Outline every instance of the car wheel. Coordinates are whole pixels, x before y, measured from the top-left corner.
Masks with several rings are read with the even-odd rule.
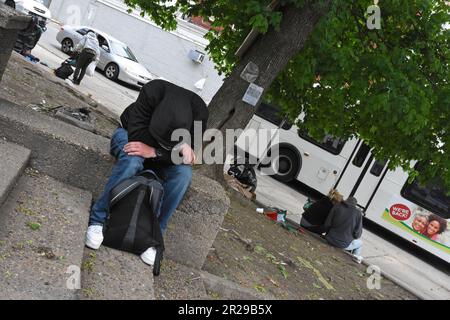
[[[73,48],[74,45],[72,40],[68,38],[65,38],[62,42],[61,46],[61,50],[66,54],[70,54],[72,52]]]
[[[119,68],[117,64],[113,63],[109,63],[106,67],[104,72],[106,77],[111,80],[117,80],[119,73]]]
[[[9,6],[15,9],[16,8],[15,4],[15,1],[11,0],[7,0],[5,3],[5,5]]]

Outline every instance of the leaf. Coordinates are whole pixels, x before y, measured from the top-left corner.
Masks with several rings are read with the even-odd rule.
[[[285,279],[287,279],[288,275],[288,274],[285,267],[284,266],[280,264],[279,266],[278,264],[278,268],[281,274],[284,278]]]
[[[258,292],[265,293],[267,292],[266,288],[261,284],[256,284],[256,282],[253,286]]]
[[[32,222],[28,222],[27,225],[29,228],[35,231],[40,229],[41,228],[41,224],[39,223]]]

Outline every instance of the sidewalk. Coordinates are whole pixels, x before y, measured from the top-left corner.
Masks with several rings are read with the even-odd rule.
[[[367,230],[364,230],[362,238],[364,242],[363,253],[365,259],[364,263],[370,265],[377,265],[385,276],[422,299],[439,299],[446,300],[450,299],[450,276],[432,266],[407,252],[399,248],[394,244]],[[262,176],[258,173],[257,201],[268,206],[275,206],[288,210],[287,219],[299,224],[301,218],[302,208],[307,199],[306,196],[291,188],[267,176]]]

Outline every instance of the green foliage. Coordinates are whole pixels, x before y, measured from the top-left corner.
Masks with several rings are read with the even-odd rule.
[[[312,136],[320,139],[327,132],[343,138],[353,137],[356,133],[373,148],[377,159],[390,159],[390,168],[400,166],[410,171],[410,160],[418,160],[427,164],[421,176],[422,180],[429,180],[440,175],[450,187],[450,153],[449,126],[450,112],[449,64],[450,57],[449,30],[444,30],[442,25],[449,20],[449,7],[441,1],[419,0],[399,0],[380,3],[382,19],[380,30],[369,30],[366,26],[366,11],[369,1],[336,1],[333,10],[316,28],[305,49],[292,60],[273,85],[268,96],[270,100],[282,107],[293,121],[301,111],[305,114],[304,123],[298,123],[299,127],[304,125]]]
[[[27,226],[31,229],[35,231],[40,229],[41,228],[41,224],[36,222],[27,222]]]
[[[301,53],[294,57],[272,85],[266,97],[270,101],[280,106],[292,121],[303,111],[305,121],[299,125],[304,126],[313,137],[320,138],[329,133],[346,139],[357,134],[373,147],[377,159],[390,159],[390,168],[401,166],[409,171],[410,160],[418,160],[428,165],[420,177],[426,181],[436,176],[442,177],[446,185],[450,187],[450,90],[449,86],[450,30],[443,30],[443,24],[449,21],[450,7],[440,0],[402,0],[380,1],[381,17],[381,29],[369,30],[366,24],[368,6],[373,5],[373,0],[333,0],[330,13],[319,22]],[[238,61],[234,54],[250,30],[255,29],[263,33],[272,28],[279,29],[283,14],[269,8],[270,0],[205,0],[192,2],[181,0],[168,5],[169,1],[125,0],[128,5],[141,7],[155,22],[167,29],[173,29],[176,25],[175,12],[179,11],[184,14],[207,18],[214,17],[213,27],[206,36],[210,43],[207,49],[219,72],[229,74]],[[280,0],[281,5],[292,3],[301,8],[307,0]],[[318,6],[324,1],[313,1]]]

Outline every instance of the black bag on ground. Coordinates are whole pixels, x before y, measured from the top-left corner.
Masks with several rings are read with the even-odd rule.
[[[160,267],[164,249],[164,243],[158,219],[158,211],[160,207],[163,195],[163,187],[161,182],[153,171],[147,170],[138,175],[124,181],[111,190],[110,197],[110,213],[107,221],[105,225],[104,238],[103,244],[112,248],[140,255],[151,247],[155,248],[157,253],[153,269],[153,275],[158,276],[160,272]]]
[[[55,70],[55,75],[60,78],[64,80],[66,79],[74,73],[74,72],[71,66],[65,61],[59,68]]]
[[[257,182],[256,173],[253,166],[248,164],[240,165],[236,164],[232,164],[229,169],[228,171],[228,175],[232,176],[245,185],[249,186],[250,188],[250,192],[255,192],[255,191],[257,187]]]

